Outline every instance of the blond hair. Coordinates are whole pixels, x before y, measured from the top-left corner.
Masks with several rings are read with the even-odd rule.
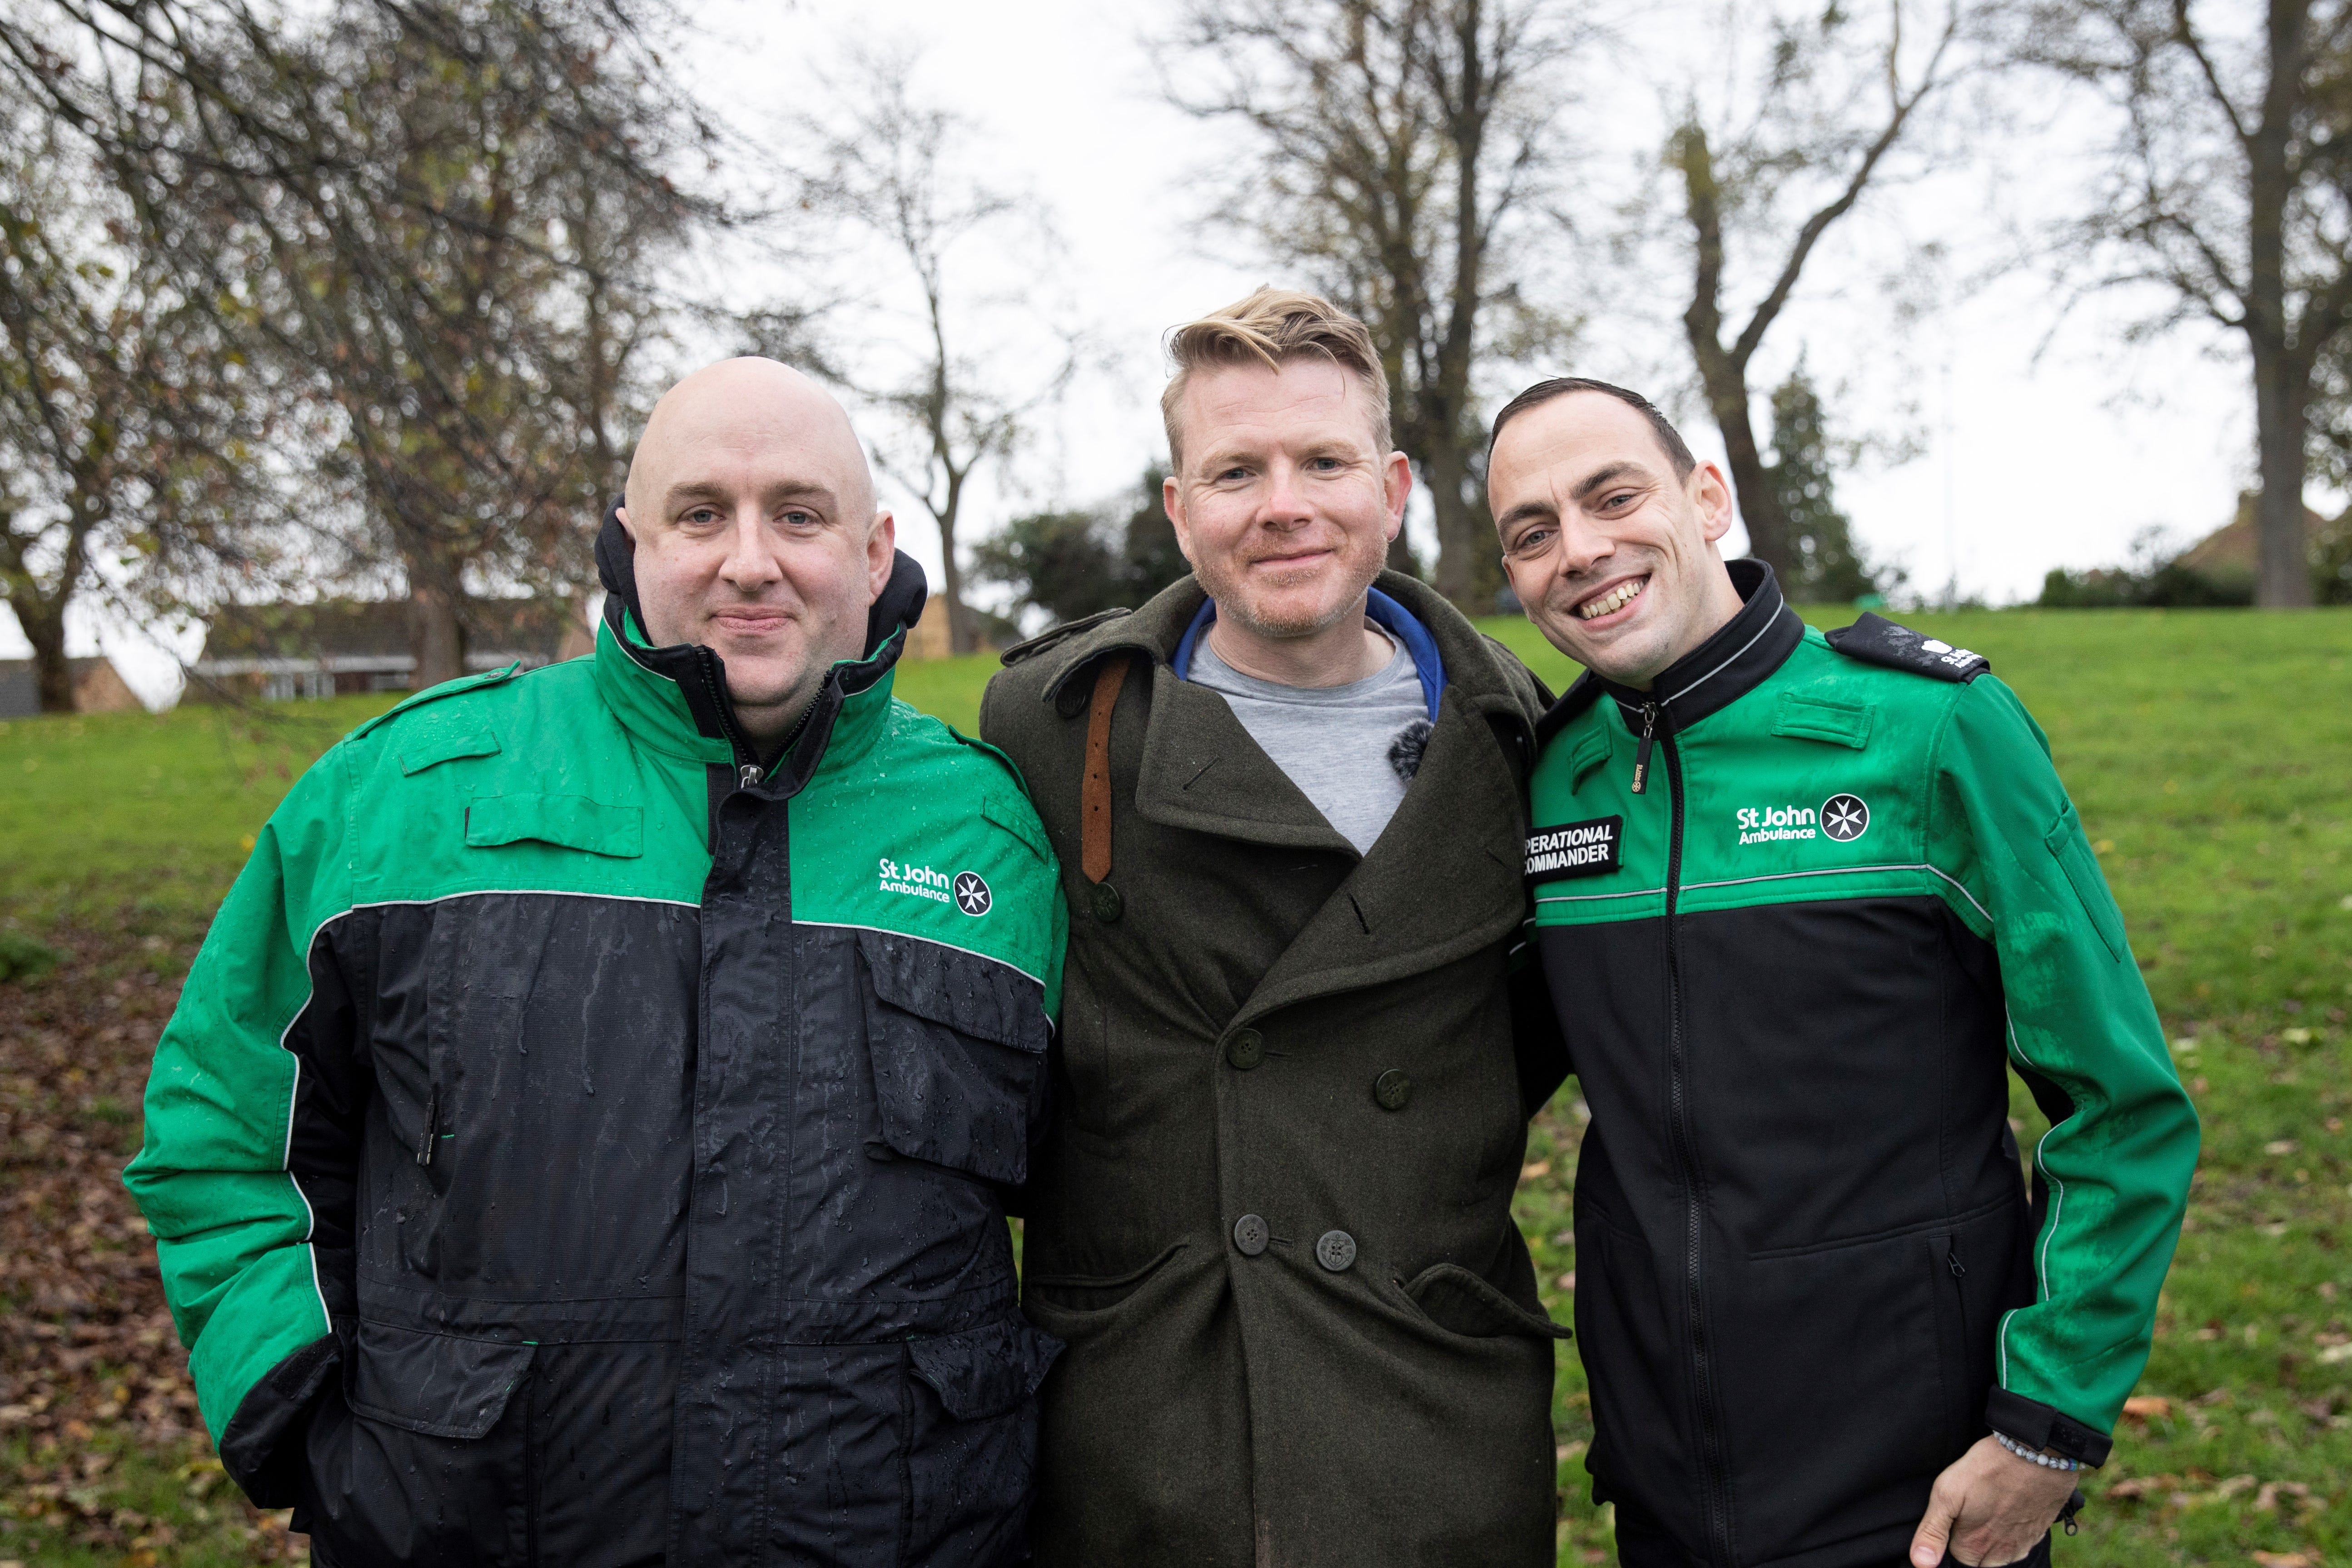
[[[1318,296],[1266,286],[1241,300],[1172,331],[1166,343],[1174,370],[1160,400],[1172,467],[1182,471],[1181,412],[1189,380],[1195,370],[1222,365],[1261,364],[1276,371],[1293,360],[1319,356],[1354,375],[1367,394],[1375,444],[1384,454],[1391,443],[1390,390],[1369,331],[1360,321]]]

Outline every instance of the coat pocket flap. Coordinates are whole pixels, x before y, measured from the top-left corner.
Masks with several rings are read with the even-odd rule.
[[[1790,693],[1783,696],[1776,710],[1773,735],[1811,740],[1864,749],[1874,724],[1874,709],[1867,704],[1843,702]]]
[[[525,841],[535,841],[614,858],[633,858],[642,855],[643,813],[639,806],[605,805],[584,796],[562,795],[513,795],[474,797],[466,809],[465,842],[471,847],[497,847]]]
[[[1064,1347],[1062,1342],[1015,1316],[961,1333],[912,1340],[908,1343],[915,1375],[936,1392],[948,1414],[962,1421],[1008,1415],[1034,1395]]]
[[[446,731],[404,739],[398,760],[404,774],[411,776],[444,763],[458,759],[499,754],[501,745],[493,731],[483,729],[468,731]]]
[[[1037,1054],[1046,1050],[1049,1036],[1042,985],[1008,965],[936,942],[877,931],[859,931],[858,940],[877,995],[888,1005],[971,1036]]]
[[[1479,1275],[1456,1264],[1441,1263],[1427,1268],[1404,1287],[1405,1292],[1426,1315],[1441,1327],[1467,1337],[1492,1338],[1507,1334],[1552,1339],[1572,1338],[1572,1331],[1549,1320],[1543,1312],[1522,1306]]]
[[[469,1440],[483,1437],[496,1425],[532,1362],[535,1346],[530,1342],[481,1340],[415,1331],[362,1320],[357,1331],[348,1403],[358,1415],[428,1436]]]

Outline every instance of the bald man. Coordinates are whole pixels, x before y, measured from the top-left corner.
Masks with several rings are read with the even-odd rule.
[[[1066,922],[1054,858],[1014,773],[992,753],[891,699],[892,669],[925,597],[842,409],[810,381],[771,361],[733,360],[689,375],[656,405],[596,552],[608,598],[593,657],[526,673],[510,667],[424,691],[333,747],[288,794],[218,915],[154,1058],[142,1151],[125,1175],[149,1220],[203,1410],[226,1469],[257,1505],[289,1507],[326,1565],[923,1564],[963,1568],[1026,1562],[1038,1384],[1061,1346],[1020,1316],[1001,1193],[1023,1181],[1042,1120]]]

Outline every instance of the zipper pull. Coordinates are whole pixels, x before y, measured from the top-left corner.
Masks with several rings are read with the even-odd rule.
[[[424,1131],[417,1148],[415,1163],[420,1167],[430,1166],[437,1124],[437,1084],[431,1089],[428,1098]]]
[[[1643,722],[1638,744],[1631,789],[1633,794],[1639,795],[1644,793],[1659,705],[1652,702],[1643,705]]]
[[[1948,1250],[1948,1267],[1955,1280],[1964,1279],[1966,1272],[1965,1267],[1958,1258],[1956,1248]]]
[[[763,778],[763,770],[756,764],[741,764],[739,769],[739,783],[740,788],[749,789],[755,787]]]

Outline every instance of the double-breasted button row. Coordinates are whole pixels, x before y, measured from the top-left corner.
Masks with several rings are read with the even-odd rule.
[[[1349,1233],[1335,1228],[1321,1235],[1313,1248],[1318,1262],[1329,1272],[1343,1272],[1351,1267],[1358,1255],[1357,1243]],[[1255,1258],[1265,1253],[1271,1239],[1269,1224],[1260,1215],[1246,1213],[1235,1222],[1233,1231],[1234,1245],[1244,1256]]]

